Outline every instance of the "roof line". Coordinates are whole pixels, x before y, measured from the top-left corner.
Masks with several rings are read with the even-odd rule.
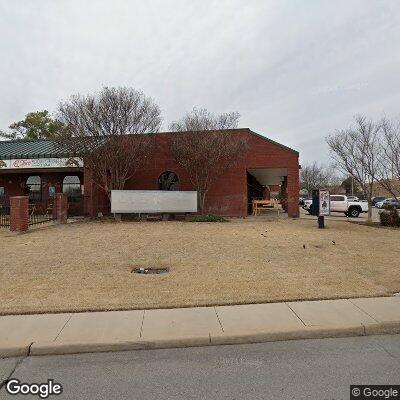
[[[275,141],[263,135],[253,131],[251,129],[247,128],[245,128],[249,130],[249,132],[255,136],[259,137],[273,144],[281,147],[285,149],[295,153],[299,155],[299,152],[296,150],[292,148]]]
[[[54,139],[42,138],[36,138],[38,139],[32,138],[21,138],[19,139],[14,139],[0,140],[0,144],[3,143],[19,143],[34,142],[43,141],[47,142],[54,141]]]
[[[218,131],[241,132],[245,131],[270,143],[292,152],[299,155],[299,152],[290,147],[286,146],[263,135],[254,131],[249,128],[234,128],[230,129],[222,129]],[[3,143],[16,143],[39,142],[57,142],[53,139],[47,139],[41,138],[39,139],[22,139],[4,140],[0,141],[0,145]],[[177,131],[168,131],[164,132],[146,133],[149,134],[154,135],[161,134],[171,134],[184,133]],[[70,156],[70,154],[66,153],[60,152],[58,156]],[[42,154],[39,158],[45,157]],[[185,131],[188,132],[194,132],[192,131]],[[16,157],[16,154],[12,155]],[[19,154],[20,156],[23,154]]]

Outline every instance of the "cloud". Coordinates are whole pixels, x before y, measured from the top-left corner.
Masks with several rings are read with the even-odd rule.
[[[0,0],[0,52],[2,59],[0,66],[0,130],[29,112],[42,109],[55,110],[59,101],[75,93],[95,92],[103,85],[132,86],[155,98],[163,109],[166,129],[168,124],[196,105],[215,112],[238,111],[242,114],[241,124],[300,151],[302,164],[314,160],[329,162],[329,157],[324,137],[334,130],[351,124],[353,115],[361,112],[375,118],[383,114],[397,116],[400,97],[400,51],[400,27],[396,20],[400,14],[400,3],[388,0],[380,2],[350,1],[316,1],[198,0],[106,1],[44,0],[15,2]]]

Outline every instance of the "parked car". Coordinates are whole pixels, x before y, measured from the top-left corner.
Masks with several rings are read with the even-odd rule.
[[[360,213],[364,213],[368,212],[368,205],[366,202],[358,201],[349,201],[347,196],[341,195],[330,195],[330,212],[343,212],[347,216],[355,218],[359,216]],[[312,210],[311,211],[312,199],[310,200],[305,200],[304,203],[303,208],[311,214]]]
[[[299,200],[299,205],[302,206],[304,205],[304,201],[307,200],[311,199],[309,198],[311,197],[300,197]]]
[[[382,209],[384,202],[386,199],[384,199],[384,200],[376,202],[376,208],[381,209]]]
[[[377,196],[372,198],[372,206],[373,206],[377,207],[377,203],[382,202],[387,198],[383,196]]]
[[[384,208],[385,205],[390,205],[395,207],[398,209],[400,209],[400,198],[387,198],[389,199],[385,199],[383,202],[377,203],[381,206],[379,207],[378,205],[378,208]]]
[[[359,198],[355,196],[347,196],[347,200],[350,201],[359,201]]]

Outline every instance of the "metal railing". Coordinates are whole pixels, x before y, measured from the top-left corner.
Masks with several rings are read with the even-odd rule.
[[[54,214],[33,214],[29,215],[29,224],[30,226],[33,225],[44,223],[52,221],[56,219],[53,215]]]
[[[34,225],[49,222],[55,220],[56,218],[54,214],[54,203],[48,203],[46,204],[41,203],[37,204],[29,204],[29,225]]]
[[[9,228],[10,226],[10,207],[8,206],[0,205],[0,228]]]

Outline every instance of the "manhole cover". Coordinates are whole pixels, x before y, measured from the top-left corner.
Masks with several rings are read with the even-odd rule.
[[[167,273],[169,272],[169,268],[164,268],[146,267],[138,267],[140,268],[135,268],[131,271],[132,273],[141,274],[162,274]]]

